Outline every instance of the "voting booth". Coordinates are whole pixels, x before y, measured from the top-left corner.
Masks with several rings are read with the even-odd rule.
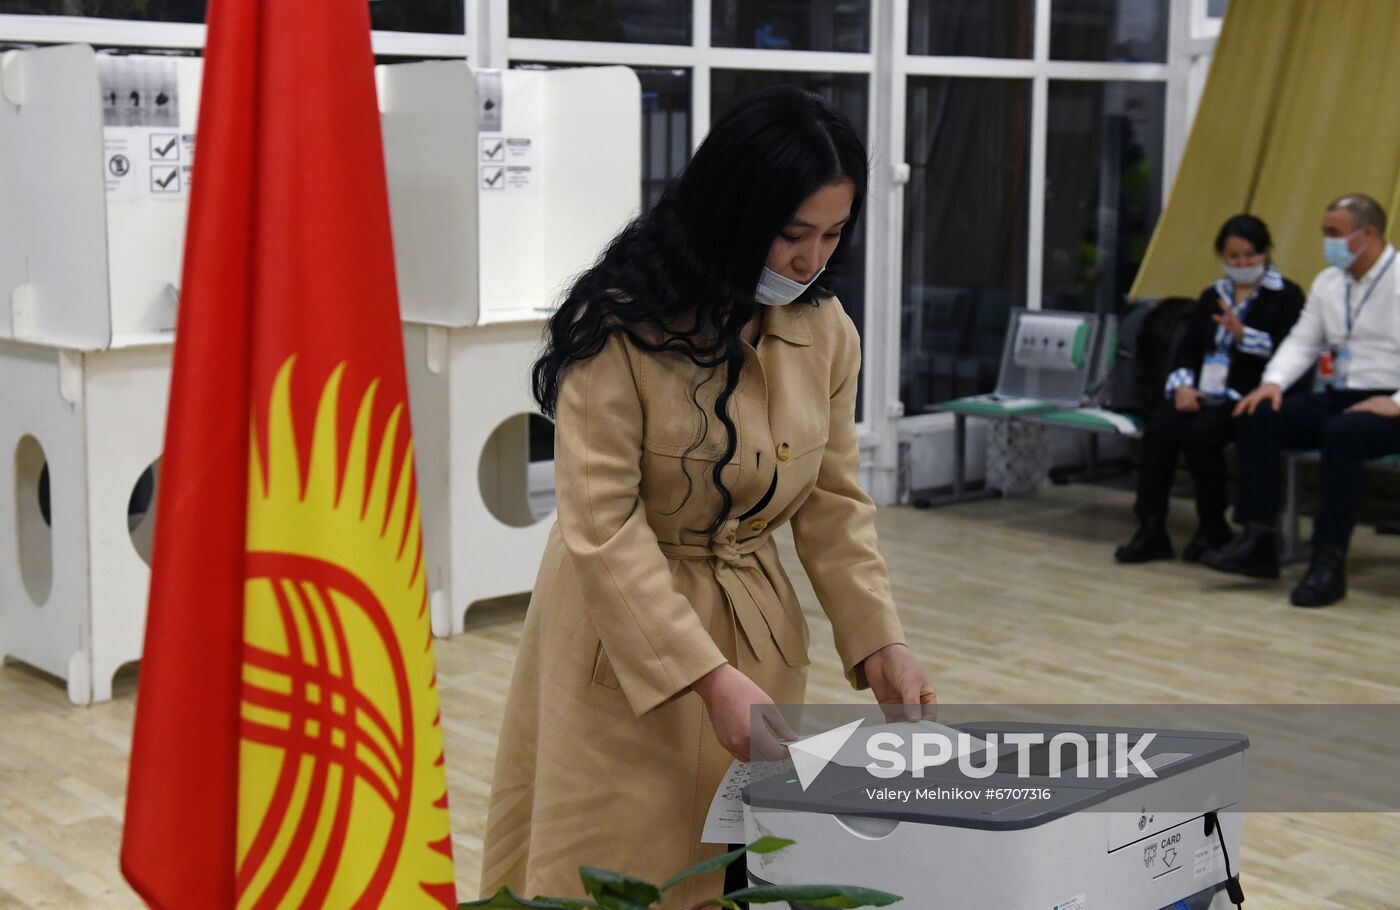
[[[5,53],[0,75],[0,388],[0,431],[0,652],[64,679],[75,704],[110,698],[113,674],[142,654],[152,538],[202,70],[197,58],[97,55],[88,47],[66,46]],[[441,635],[463,629],[466,607],[477,600],[531,589],[550,523],[530,496],[528,366],[539,351],[543,321],[559,293],[638,209],[640,201],[640,98],[636,76],[622,66],[527,73],[475,70],[457,61],[379,67],[379,85],[434,631]]]
[[[69,698],[79,704],[110,698],[113,674],[142,653],[149,564],[202,63],[194,58],[97,56],[89,47],[64,46],[7,52],[0,61],[0,328],[0,504],[0,652],[66,680]]]
[[[640,209],[640,86],[627,67],[596,67],[543,71],[476,69],[458,61],[384,65],[377,70],[417,463],[433,630],[438,636],[461,632],[469,605],[484,599],[531,590],[551,525],[549,508],[531,507],[528,419],[538,413],[531,395],[529,367],[542,348],[544,321],[573,277],[591,265],[608,242]]]

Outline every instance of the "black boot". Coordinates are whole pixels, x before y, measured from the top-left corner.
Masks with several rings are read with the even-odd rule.
[[[1127,564],[1134,564],[1173,558],[1174,552],[1163,518],[1149,518],[1143,520],[1131,540],[1115,550],[1114,557],[1117,562]]]
[[[1312,608],[1327,606],[1344,598],[1346,594],[1345,566],[1346,554],[1342,548],[1333,547],[1316,547],[1308,571],[1291,592],[1290,602],[1295,606]]]
[[[1263,579],[1275,579],[1279,577],[1280,566],[1275,529],[1262,525],[1250,524],[1240,539],[1220,549],[1207,550],[1200,558],[1201,564],[1218,571]]]
[[[1182,560],[1191,563],[1199,562],[1206,551],[1225,547],[1231,543],[1234,537],[1232,529],[1222,516],[1214,519],[1201,521],[1195,533],[1182,552]]]

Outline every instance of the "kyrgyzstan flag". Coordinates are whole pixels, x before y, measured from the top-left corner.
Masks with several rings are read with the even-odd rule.
[[[403,908],[452,906],[454,890],[440,716],[426,599],[421,530],[366,0],[212,0],[182,294],[157,517],[148,625],[140,678],[122,854],[123,874],[157,908]]]

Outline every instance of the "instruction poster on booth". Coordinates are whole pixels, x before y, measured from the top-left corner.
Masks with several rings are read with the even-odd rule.
[[[103,104],[104,140],[104,177],[108,199],[155,199],[182,200],[188,197],[193,163],[194,133],[180,130],[178,73],[175,61],[113,57],[98,58]]]
[[[104,155],[107,195],[109,199],[163,199],[180,200],[188,197],[192,171],[195,135],[176,130],[140,127],[106,127],[104,131]]]
[[[500,134],[483,134],[479,136],[480,148],[480,188],[483,193],[498,192],[509,194],[516,193],[537,193],[539,188],[539,169],[540,143],[538,137]]]

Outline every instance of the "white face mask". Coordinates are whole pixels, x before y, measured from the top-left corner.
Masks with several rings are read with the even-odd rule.
[[[1258,284],[1264,275],[1266,267],[1265,262],[1249,266],[1224,266],[1224,274],[1236,285],[1254,286]]]
[[[789,304],[812,286],[825,269],[820,269],[808,283],[802,284],[792,280],[764,266],[755,294],[756,302],[769,306],[780,306]]]

